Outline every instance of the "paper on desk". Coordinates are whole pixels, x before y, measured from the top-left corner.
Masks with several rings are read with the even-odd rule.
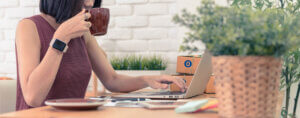
[[[140,108],[144,107],[137,102],[127,101],[123,101],[121,102],[109,102],[104,105],[104,106],[109,107],[123,107],[136,108]]]
[[[112,107],[116,106],[116,102],[107,102],[107,103],[102,106]]]

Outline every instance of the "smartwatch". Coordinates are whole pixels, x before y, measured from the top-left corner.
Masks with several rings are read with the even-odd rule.
[[[62,41],[61,41],[58,39],[52,39],[50,43],[50,46],[64,53],[66,53],[68,48],[67,44]]]

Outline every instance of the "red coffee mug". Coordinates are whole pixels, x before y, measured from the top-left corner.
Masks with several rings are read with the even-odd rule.
[[[105,35],[107,32],[110,16],[110,13],[108,8],[93,8],[91,9],[90,10],[91,18],[89,20],[92,24],[91,28],[90,26],[90,31],[92,35],[96,36]]]

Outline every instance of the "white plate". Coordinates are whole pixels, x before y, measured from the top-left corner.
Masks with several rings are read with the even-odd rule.
[[[96,109],[100,106],[104,105],[106,103],[103,101],[88,99],[80,99],[74,98],[76,99],[59,99],[49,100],[45,101],[45,103],[46,105],[51,106],[58,109],[75,110],[87,110]]]

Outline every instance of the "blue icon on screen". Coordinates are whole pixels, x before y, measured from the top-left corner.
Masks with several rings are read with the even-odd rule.
[[[184,63],[185,67],[189,68],[190,67],[192,66],[192,62],[190,60],[186,60]]]

